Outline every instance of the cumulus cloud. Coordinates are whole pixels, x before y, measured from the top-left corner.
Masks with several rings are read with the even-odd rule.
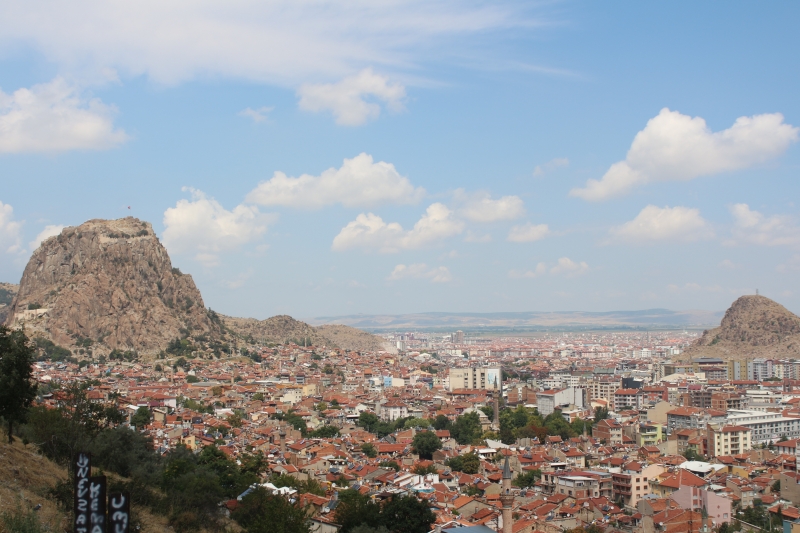
[[[535,225],[531,223],[528,223],[512,227],[506,240],[513,242],[533,242],[542,239],[547,236],[550,232],[549,228],[547,224],[541,224]]]
[[[372,213],[358,215],[355,220],[347,224],[333,240],[332,249],[337,252],[355,248],[375,249],[386,253],[397,252],[401,250],[420,248],[434,244],[452,236],[462,233],[464,228],[464,222],[453,217],[453,212],[441,203],[435,203],[429,206],[425,214],[419,219],[411,230],[405,231],[400,224],[395,222],[387,223],[380,217]]]
[[[34,252],[40,245],[44,241],[48,238],[54,236],[59,235],[66,226],[60,225],[47,225],[35,238],[34,240],[29,243],[29,249]]]
[[[533,175],[535,177],[540,177],[545,175],[556,169],[561,167],[565,167],[569,165],[569,158],[555,158],[542,165],[538,165],[534,168]]]
[[[738,265],[729,259],[724,259],[717,265],[721,268],[728,270],[733,270],[739,267],[739,265]]]
[[[480,192],[468,194],[462,189],[457,189],[454,195],[455,201],[462,206],[457,210],[460,216],[471,221],[484,223],[515,219],[525,215],[524,203],[517,195],[504,196],[498,199],[492,199],[488,192]]]
[[[713,237],[713,232],[706,220],[702,218],[698,209],[679,206],[662,208],[652,205],[648,205],[632,220],[609,230],[612,241],[636,243],[644,243],[660,241],[678,241],[689,242]]]
[[[740,203],[729,207],[734,219],[732,234],[733,240],[728,244],[752,244],[768,246],[791,246],[800,244],[800,229],[793,217],[781,215],[766,216],[759,212],[749,208],[748,204]]]
[[[420,200],[426,192],[420,187],[415,188],[407,178],[399,174],[393,164],[384,162],[374,162],[373,157],[364,152],[351,159],[345,159],[341,167],[327,169],[318,176],[304,174],[299,177],[289,177],[282,172],[275,172],[270,180],[262,182],[247,195],[247,202],[267,206],[283,206],[312,209],[338,203],[347,207],[368,207],[384,204],[412,204]]]
[[[13,207],[0,201],[0,251],[8,253],[18,253],[22,251],[21,242],[21,237],[22,223],[14,219]]]
[[[272,219],[270,215],[260,213],[257,207],[252,206],[238,205],[232,210],[227,210],[213,198],[206,196],[203,192],[190,188],[183,189],[191,193],[191,200],[183,199],[178,201],[175,207],[169,208],[165,211],[163,219],[164,227],[163,240],[170,253],[193,253],[195,259],[209,266],[218,264],[220,253],[234,250],[264,234]]]
[[[798,139],[798,128],[785,123],[783,115],[779,113],[758,115],[738,118],[730,128],[717,132],[712,132],[702,117],[692,117],[664,108],[659,114],[648,122],[645,128],[636,135],[625,160],[613,164],[600,180],[589,179],[584,188],[574,188],[569,194],[591,201],[600,201],[624,194],[637,186],[651,182],[666,181],[685,181],[704,176],[743,169],[772,159],[783,153],[789,145]]]
[[[304,84],[298,89],[299,107],[304,110],[314,112],[330,111],[339,125],[358,126],[376,118],[380,115],[382,102],[390,111],[398,112],[404,109],[403,102],[406,96],[405,87],[398,83],[390,83],[387,77],[376,74],[368,68],[355,75],[347,77],[337,83]]]
[[[588,263],[584,261],[577,262],[567,257],[561,257],[553,266],[548,268],[548,264],[544,262],[539,262],[534,269],[528,270],[511,270],[508,274],[510,278],[535,278],[547,275],[563,275],[567,277],[574,277],[586,273],[589,269]]]
[[[89,0],[31,2],[23,0],[7,0],[0,3],[0,50],[7,51],[23,46],[34,49],[60,67],[60,71],[97,70],[112,66],[124,76],[146,76],[158,83],[174,84],[201,76],[226,77],[291,86],[314,79],[324,81],[339,79],[369,66],[411,67],[428,59],[458,38],[472,38],[513,27],[528,27],[537,22],[518,5],[509,3],[402,0],[390,2],[340,2],[333,0],[298,2],[293,0],[217,2],[143,0],[139,2],[97,2]]]
[[[429,268],[425,263],[418,263],[409,265],[399,264],[395,267],[387,279],[393,281],[411,278],[412,279],[426,279],[433,283],[445,283],[451,281],[452,277],[448,268],[444,266],[434,267]]]
[[[255,109],[248,107],[237,114],[244,117],[249,118],[256,123],[260,123],[268,120],[269,114],[275,108],[271,107],[262,107]]]
[[[72,150],[99,150],[113,148],[125,142],[129,138],[123,130],[115,128],[113,122],[116,108],[104,104],[98,99],[84,98],[76,87],[61,78],[56,78],[50,82],[19,89],[9,95],[0,90],[0,153],[49,152],[60,152]]]
[[[550,269],[550,273],[556,275],[564,275],[570,277],[577,276],[583,274],[589,270],[589,266],[585,261],[577,262],[566,257],[562,257],[557,261],[556,265]]]
[[[547,273],[547,265],[543,262],[539,262],[534,269],[525,271],[517,270],[511,270],[509,273],[509,277],[514,278],[534,278],[539,277]]]

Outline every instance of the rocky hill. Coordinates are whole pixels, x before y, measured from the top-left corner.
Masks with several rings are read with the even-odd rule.
[[[14,298],[18,292],[19,286],[15,284],[0,282],[0,324],[5,323],[9,310]]]
[[[775,301],[760,295],[749,295],[738,298],[726,312],[719,327],[707,331],[682,355],[681,359],[701,357],[719,357],[724,359],[761,357],[800,358],[800,318]]]
[[[286,315],[279,315],[263,320],[230,317],[221,315],[223,323],[230,331],[251,342],[264,343],[279,343],[294,342],[298,344],[321,345],[359,351],[374,351],[386,349],[385,342],[381,338],[358,329],[346,326],[325,326],[315,327]]]
[[[117,220],[91,220],[79,226],[64,229],[61,234],[45,240],[30,258],[19,285],[0,284],[1,323],[16,327],[24,326],[29,335],[47,340],[76,354],[108,355],[114,350],[151,357],[165,350],[172,355],[185,355],[193,351],[219,354],[248,341],[281,343],[291,341],[357,350],[377,350],[383,348],[382,339],[356,329],[338,326],[324,331],[287,316],[278,316],[265,320],[225,317],[205,308],[202,297],[191,276],[173,267],[166,250],[159,241],[149,223],[130,217]]]
[[[23,273],[18,292],[11,305],[6,321],[10,325],[24,325],[29,334],[44,336],[56,344],[72,349],[87,348],[104,355],[113,350],[136,351],[142,354],[154,354],[166,349],[175,338],[189,338],[212,344],[223,341],[226,334],[219,320],[205,308],[202,297],[191,276],[173,267],[166,251],[159,241],[149,223],[129,217],[117,220],[91,220],[79,226],[64,229],[61,234],[45,240],[32,255]]]

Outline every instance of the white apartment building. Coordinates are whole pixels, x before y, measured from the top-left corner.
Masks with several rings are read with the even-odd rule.
[[[584,408],[584,390],[579,388],[570,387],[563,389],[556,389],[536,392],[537,404],[537,410],[542,416],[546,416],[554,412],[557,407],[569,405],[574,405],[579,408]]]
[[[749,410],[729,410],[727,416],[727,424],[741,426],[751,430],[751,444],[760,444],[778,440],[783,436],[789,439],[800,438],[800,418],[785,417],[780,413],[771,413]]]
[[[471,367],[467,368],[451,368],[449,372],[449,391],[460,389],[478,389],[493,390],[496,386],[498,390],[502,390],[502,375],[500,367]]]

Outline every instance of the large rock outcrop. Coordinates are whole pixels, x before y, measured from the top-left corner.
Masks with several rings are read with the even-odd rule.
[[[166,251],[159,241],[149,223],[130,217],[117,220],[91,220],[79,226],[66,228],[59,235],[46,239],[32,255],[24,271],[19,288],[5,322],[14,326],[24,325],[29,334],[45,336],[57,344],[68,347],[91,345],[97,355],[115,349],[137,351],[144,354],[157,353],[167,348],[170,341],[179,338],[202,338],[213,342],[224,335],[224,330],[214,314],[205,309],[202,297],[191,276],[173,267]]]
[[[720,357],[724,359],[761,357],[800,358],[800,318],[775,301],[760,295],[749,295],[738,298],[726,312],[719,327],[704,332],[702,336],[685,351],[681,359],[692,357]]]

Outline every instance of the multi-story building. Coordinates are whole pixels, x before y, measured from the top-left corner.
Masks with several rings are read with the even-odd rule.
[[[667,412],[667,426],[669,434],[679,429],[699,429],[704,430],[709,423],[724,423],[726,420],[726,413],[722,411],[706,410],[693,407],[681,407]]]
[[[601,379],[589,382],[587,389],[590,395],[589,401],[600,399],[606,400],[610,406],[613,406],[614,393],[621,388],[621,379]]]
[[[638,425],[638,442],[639,446],[652,446],[664,441],[664,436],[662,432],[662,425],[655,423],[648,423]]]
[[[557,407],[573,405],[579,408],[583,408],[584,404],[584,390],[579,388],[570,387],[563,389],[559,389],[539,391],[536,393],[537,403],[537,409],[542,416],[546,416],[554,412]]]
[[[763,381],[774,376],[773,369],[773,361],[769,359],[758,358],[747,361],[747,379],[759,381]]]
[[[711,409],[722,411],[746,409],[749,403],[749,399],[747,396],[737,393],[732,393],[718,392],[711,395]]]
[[[720,456],[737,455],[745,452],[751,449],[751,429],[741,426],[717,424],[709,424],[707,427],[707,446],[708,455],[715,457]]]
[[[623,430],[621,424],[613,419],[605,419],[596,424],[592,430],[592,436],[608,445],[620,445],[623,441]]]
[[[615,411],[619,411],[625,408],[634,409],[638,409],[642,407],[642,401],[643,395],[640,389],[620,389],[615,391],[613,405]]]
[[[492,390],[496,387],[502,391],[502,375],[500,367],[470,367],[466,368],[451,368],[449,372],[449,391],[460,389],[479,389]]]
[[[651,488],[649,480],[656,478],[665,470],[663,466],[655,464],[644,467],[639,462],[632,462],[623,466],[620,473],[613,473],[612,476],[614,495],[614,500],[622,500],[625,507],[631,508],[635,508],[639,500],[644,496],[651,493]]]
[[[780,413],[745,410],[732,410],[727,413],[727,424],[741,426],[751,430],[751,444],[762,444],[777,441],[783,438],[791,439],[800,438],[800,418],[787,417]]]

